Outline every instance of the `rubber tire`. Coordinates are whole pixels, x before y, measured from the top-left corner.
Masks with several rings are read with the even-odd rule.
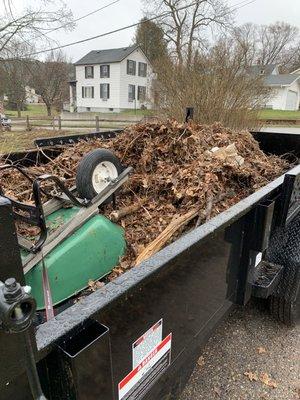
[[[95,169],[100,163],[107,161],[113,163],[116,168],[119,176],[123,170],[122,166],[118,158],[110,151],[106,149],[96,149],[85,155],[79,164],[76,175],[76,186],[79,197],[89,200],[93,199],[98,193],[95,190],[92,183],[92,176]],[[110,202],[112,199],[112,195],[106,202]]]
[[[269,298],[270,312],[277,320],[288,326],[294,326],[300,323],[300,240],[299,236],[300,222],[300,215],[285,228],[278,229],[271,239],[271,245],[269,259],[270,261],[284,266],[283,272],[278,286],[274,294]]]
[[[279,321],[283,323],[288,326],[293,327],[300,323],[300,291],[298,287],[298,292],[294,300],[288,300],[283,297],[271,296],[270,301],[270,310],[272,315]]]

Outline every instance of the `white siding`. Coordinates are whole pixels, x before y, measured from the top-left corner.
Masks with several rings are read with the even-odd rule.
[[[285,87],[283,88],[277,88],[272,90],[272,93],[268,101],[267,102],[267,108],[271,108],[275,109],[282,110],[285,108],[286,89]]]
[[[79,111],[85,111],[88,106],[91,110],[101,108],[110,108],[119,109],[120,107],[119,90],[120,92],[120,63],[110,63],[110,78],[100,78],[100,65],[94,65],[94,78],[88,79],[85,78],[85,66],[76,66],[77,92],[77,107]],[[110,84],[110,98],[106,101],[100,98],[100,83],[106,83]],[[94,86],[94,98],[82,98],[82,86]]]
[[[121,62],[120,77],[121,84],[120,91],[120,103],[122,109],[140,109],[142,104],[146,104],[149,109],[151,106],[150,102],[141,102],[137,100],[137,86],[145,86],[147,89],[147,97],[151,98],[151,83],[153,72],[151,67],[147,59],[144,55],[141,50],[137,49],[134,52]],[[127,60],[131,60],[136,61],[136,75],[127,75]],[[128,86],[131,84],[136,86],[136,101],[130,102],[128,100]],[[147,77],[142,77],[138,76],[138,62],[142,62],[147,63]]]
[[[297,110],[298,93],[295,91],[288,90],[287,93],[287,99],[286,106],[286,110]]]
[[[94,78],[88,79],[85,78],[85,66],[76,66],[76,77],[77,81],[76,92],[77,111],[82,112],[87,111],[87,107],[94,111],[108,111],[111,107],[115,111],[119,111],[123,109],[140,109],[142,105],[146,105],[148,109],[151,108],[151,101],[141,102],[137,100],[138,94],[137,90],[138,86],[145,86],[147,91],[147,98],[151,99],[151,83],[153,75],[153,71],[151,66],[141,50],[137,49],[130,55],[120,63],[110,63],[110,78],[100,78],[100,65],[94,65]],[[110,98],[106,101],[100,98],[100,83],[110,83]],[[94,86],[94,98],[82,98],[82,86]],[[136,61],[136,76],[127,75],[127,61],[128,59]],[[129,84],[136,85],[136,100],[132,102],[128,102],[128,88]],[[147,64],[147,77],[142,77],[138,76],[138,62],[143,62]]]
[[[270,98],[267,103],[267,107],[272,107],[273,109],[282,110],[286,110],[288,109],[287,104],[288,106],[288,91],[292,91],[297,93],[297,99],[296,104],[294,110],[298,110],[299,108],[300,96],[300,87],[298,81],[297,81],[292,84],[291,85],[277,88],[274,88],[272,92],[272,96]]]

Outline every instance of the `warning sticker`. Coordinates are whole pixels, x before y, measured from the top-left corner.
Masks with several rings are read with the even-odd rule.
[[[162,341],[162,331],[163,321],[162,319],[154,325],[143,335],[133,343],[132,347],[133,363],[133,369],[142,362],[142,361],[147,355],[153,349]]]
[[[137,400],[142,398],[146,393],[154,382],[168,367],[171,361],[171,350],[172,334],[170,334],[154,348],[150,352],[118,385],[119,393],[119,400]]]

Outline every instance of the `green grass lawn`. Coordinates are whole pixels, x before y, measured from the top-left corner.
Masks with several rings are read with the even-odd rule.
[[[14,152],[22,151],[32,149],[35,147],[33,141],[38,138],[42,138],[58,136],[67,136],[75,133],[71,131],[57,131],[41,129],[30,131],[4,132],[0,133],[0,154],[8,154]]]
[[[259,112],[259,118],[262,119],[284,120],[295,119],[299,119],[300,121],[300,111],[292,111],[278,110],[264,109]]]
[[[155,114],[154,110],[143,110],[139,109],[135,110],[128,109],[121,112],[122,115],[136,115],[141,117],[146,116],[150,116]]]
[[[107,118],[111,115],[137,116],[143,117],[144,116],[149,116],[154,114],[153,110],[127,109],[119,113],[100,113],[96,112],[82,113],[84,116],[89,115],[92,119],[97,115],[100,117]],[[24,117],[28,116],[31,117],[47,117],[47,112],[46,107],[42,104],[28,104],[26,110],[21,112],[21,116]],[[11,110],[5,108],[5,114],[9,117],[17,117],[17,111]],[[52,110],[52,117],[59,114],[54,110]],[[70,118],[72,118],[72,114],[70,114]]]
[[[27,110],[21,112],[21,116],[24,117],[27,115],[29,115],[29,117],[34,117],[47,116],[47,112],[46,107],[42,104],[28,104],[27,106]],[[17,111],[13,110],[5,109],[5,114],[10,117],[17,117]],[[56,111],[54,110],[52,111],[53,115],[57,115]]]

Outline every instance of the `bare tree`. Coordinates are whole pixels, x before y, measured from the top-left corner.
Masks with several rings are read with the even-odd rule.
[[[234,128],[252,128],[257,126],[257,119],[258,111],[267,101],[270,94],[269,89],[264,86],[263,77],[250,76],[247,72],[244,63],[244,54],[233,39],[224,38],[220,40],[204,53],[199,53],[191,66],[182,65],[171,63],[161,65],[161,73],[158,77],[159,94],[157,107],[166,115],[180,120],[184,120],[184,114],[186,106],[193,106],[195,110],[194,119],[199,122],[211,124],[217,121]]]
[[[8,103],[12,109],[17,110],[19,118],[21,116],[21,112],[24,108],[26,101],[26,86],[28,85],[30,77],[29,72],[29,60],[23,58],[24,54],[28,53],[32,48],[23,43],[12,40],[12,44],[14,48],[14,60],[7,60],[9,53],[5,58],[0,64],[0,78],[2,82],[2,87],[0,91],[8,97]]]
[[[30,66],[31,76],[31,85],[35,88],[37,93],[40,94],[46,106],[48,116],[51,116],[53,106],[61,109],[63,102],[68,99],[68,82],[69,66],[62,52],[53,53],[53,51],[44,62],[36,61]]]
[[[258,39],[260,44],[259,55],[261,63],[265,65],[271,63],[276,62],[276,60],[281,60],[284,53],[290,46],[294,44],[294,41],[297,37],[299,32],[298,28],[287,23],[283,22],[276,22],[275,24],[267,25],[269,26],[264,25],[260,26],[258,30]]]
[[[188,64],[192,63],[194,54],[196,49],[202,46],[205,41],[206,28],[210,27],[212,28],[217,26],[226,27],[230,24],[232,13],[222,0],[199,0],[192,2],[188,0],[155,0],[151,2],[144,0],[145,10],[149,16],[169,12],[169,15],[162,18],[159,23],[163,30],[167,41],[171,50],[175,54],[179,64],[183,64],[184,60]]]
[[[247,66],[252,65],[257,63],[258,59],[257,31],[257,25],[251,23],[247,23],[241,26],[233,28],[233,36],[241,53],[243,56],[244,65]]]
[[[4,50],[13,52],[13,47],[11,44],[16,41],[31,42],[45,40],[48,32],[59,27],[64,27],[64,29],[72,29],[73,27],[71,11],[67,8],[66,4],[61,0],[42,0],[37,3],[37,2],[32,1],[32,5],[23,9],[23,11],[19,12],[14,11],[14,0],[0,0],[1,7],[0,22],[0,55],[1,57]]]
[[[286,59],[287,61],[285,65],[286,71],[288,72],[292,72],[300,68],[300,39],[299,41],[294,47],[290,48],[286,55]]]
[[[283,22],[278,22],[268,25],[264,25],[246,24],[234,29],[234,36],[244,54],[244,63],[249,65],[259,63],[266,65],[272,63],[280,64],[284,66],[290,64],[297,55],[297,39],[299,42],[299,32],[298,28],[287,23]]]

